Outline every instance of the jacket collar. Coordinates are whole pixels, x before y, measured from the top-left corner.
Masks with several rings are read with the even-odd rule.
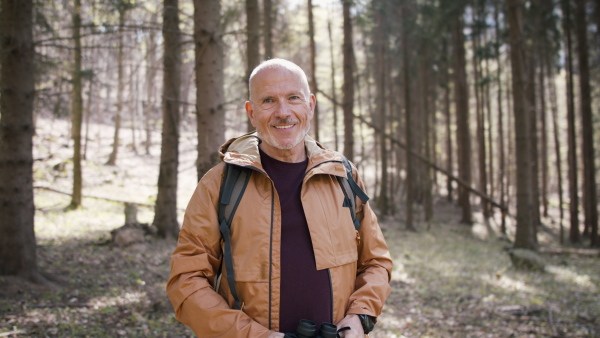
[[[226,162],[243,166],[251,166],[263,170],[260,158],[258,146],[262,141],[256,132],[252,132],[229,140],[219,148],[219,155],[221,159]],[[309,160],[308,166],[307,170],[312,170],[316,173],[330,174],[345,177],[345,169],[342,163],[342,156],[336,152],[325,148],[317,141],[307,135],[304,140],[305,147]]]

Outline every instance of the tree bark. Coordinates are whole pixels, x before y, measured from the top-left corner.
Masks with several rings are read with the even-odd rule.
[[[571,23],[571,14],[570,16],[571,6],[569,0],[561,0],[563,15],[563,21],[566,49],[566,89],[567,103],[568,139],[568,155],[569,196],[570,224],[569,238],[571,243],[578,243],[580,239],[578,208],[579,202],[578,192],[577,153],[574,98],[573,69],[573,61]]]
[[[505,146],[504,120],[503,105],[503,100],[502,71],[503,70],[502,66],[500,35],[501,33],[499,20],[500,4],[496,3],[494,10],[495,24],[497,67],[497,84],[498,90],[497,94],[498,116],[497,121],[498,125],[499,159],[499,176],[500,202],[502,205],[506,205],[506,173]],[[507,234],[506,223],[506,212],[502,211],[501,220],[501,232],[505,235]]]
[[[156,50],[157,46],[156,42],[156,38],[154,30],[150,30],[147,41],[146,46],[146,98],[144,106],[143,106],[145,118],[145,132],[146,136],[145,145],[145,151],[146,155],[150,155],[150,148],[152,144],[152,120],[155,109],[155,89],[156,67]],[[151,17],[151,22],[156,22],[156,13],[153,13]]]
[[[165,238],[177,238],[179,231],[179,225],[177,219],[177,194],[179,126],[180,116],[179,112],[181,69],[181,51],[178,6],[178,0],[165,0],[163,10],[163,36],[164,42],[163,73],[163,96],[162,100],[163,118],[160,167],[158,182],[158,193],[155,208],[155,214],[153,224],[158,228],[158,236]]]
[[[269,59],[274,57],[273,44],[273,36],[272,32],[273,20],[272,21],[273,15],[273,11],[272,0],[263,0],[263,35],[264,43],[265,59]]]
[[[255,67],[259,65],[260,61],[260,49],[259,51],[260,43],[260,18],[258,0],[245,0],[246,10],[247,38],[246,49],[247,65],[246,81],[247,84],[251,73]],[[247,121],[247,129],[249,132],[255,129],[252,125],[249,119]],[[251,94],[248,91],[248,100]]]
[[[375,100],[376,104],[376,123],[381,130],[386,130],[386,103],[385,94],[387,86],[386,79],[385,55],[386,51],[385,45],[386,41],[386,30],[387,32],[385,13],[386,10],[384,1],[373,1],[375,20],[374,36],[375,58],[375,68],[374,75],[376,96]],[[389,210],[387,189],[389,188],[388,179],[388,158],[387,143],[383,132],[379,136],[379,147],[381,163],[381,181],[377,204],[379,210],[382,215],[387,215]]]
[[[336,74],[335,70],[333,42],[332,35],[331,24],[331,20],[328,20],[328,33],[330,45],[331,69],[331,95],[334,101],[337,101],[336,87],[337,88],[335,76]],[[337,151],[339,148],[338,125],[338,117],[337,104],[333,104],[332,111],[333,109],[333,119],[332,124],[333,122],[334,144],[334,149]]]
[[[405,184],[406,194],[406,215],[405,219],[406,229],[412,231],[416,231],[414,224],[414,202],[415,198],[414,175],[414,161],[413,157],[414,145],[412,132],[413,128],[413,105],[411,93],[410,77],[410,51],[408,33],[408,22],[410,14],[405,0],[401,7],[401,16],[403,19],[401,27],[402,59],[402,67],[404,94],[405,116],[405,130],[406,150],[405,154],[406,158],[406,162],[405,166],[406,170]],[[383,129],[380,131],[383,133]]]
[[[0,112],[0,268],[0,275],[19,275],[34,280],[39,277],[36,253],[36,241],[34,231],[33,168],[32,139],[34,131],[33,119],[34,83],[34,47],[32,35],[33,25],[32,21],[33,11],[33,0],[2,0],[0,12],[0,51]]]
[[[443,74],[444,88],[443,87],[444,95],[444,111],[446,131],[446,170],[451,173],[453,172],[453,153],[454,151],[452,141],[451,130],[452,122],[450,110],[451,101],[450,98],[450,76],[449,67],[450,69],[448,46],[447,48],[448,38],[444,38],[443,43],[443,65],[444,69],[442,70]],[[453,188],[452,181],[449,177],[446,182],[447,195],[447,199],[450,203],[453,199]]]
[[[454,20],[453,32],[455,65],[454,68],[454,81],[456,112],[458,157],[459,178],[470,186],[471,180],[471,141],[469,123],[469,94],[467,81],[466,66],[463,26],[463,10],[460,10]],[[459,186],[459,197],[458,202],[462,209],[461,222],[467,224],[472,224],[472,211],[471,209],[469,191]]]
[[[473,49],[473,64],[474,82],[473,87],[475,96],[476,110],[476,127],[477,149],[478,158],[479,180],[479,190],[486,194],[487,194],[487,179],[486,156],[486,148],[483,103],[483,93],[481,81],[481,74],[482,72],[480,68],[481,58],[476,54],[480,46],[480,31],[473,32],[473,39],[472,43]],[[488,202],[481,200],[482,213],[485,218],[490,218],[490,213]],[[473,21],[477,20],[475,16]]]
[[[565,238],[564,233],[563,218],[564,220],[563,198],[562,159],[560,141],[558,115],[558,107],[555,83],[555,74],[552,66],[550,63],[548,53],[546,53],[544,57],[544,63],[547,70],[549,80],[549,89],[553,127],[553,136],[556,161],[555,159],[558,191],[559,205],[559,216],[560,238],[560,243],[563,244]]]
[[[118,50],[117,52],[118,56],[117,65],[118,81],[117,104],[117,109],[115,117],[115,125],[113,141],[113,148],[106,165],[116,165],[118,156],[119,142],[119,135],[121,123],[121,118],[123,106],[123,99],[125,83],[124,72],[124,52],[123,54],[125,17],[127,11],[126,6],[122,1],[117,4],[119,15],[118,42]]]
[[[514,116],[517,178],[516,186],[517,192],[517,202],[516,231],[514,247],[535,250],[537,246],[533,211],[534,205],[533,198],[531,160],[530,112],[528,108],[527,89],[527,82],[526,77],[529,73],[526,63],[527,58],[525,40],[523,32],[522,3],[518,0],[508,0],[508,12],[511,64],[513,88]]]
[[[194,36],[196,44],[196,63],[195,67],[196,75],[196,91],[198,146],[197,175],[198,181],[215,165],[219,162],[218,149],[224,141],[225,127],[224,88],[224,62],[222,35],[219,26],[221,14],[221,5],[219,0],[195,0],[194,22],[195,22]]]
[[[81,38],[81,0],[75,0],[72,16],[73,27],[74,55],[72,74],[72,103],[71,108],[72,130],[72,138],[74,142],[73,152],[73,189],[69,209],[75,209],[81,205],[82,199],[82,188],[81,145],[81,137],[83,110],[82,87],[81,67],[82,63]]]
[[[344,34],[343,49],[343,72],[344,76],[343,93],[343,105],[344,137],[344,156],[352,162],[354,153],[353,149],[354,145],[353,120],[354,81],[353,74],[354,51],[353,44],[352,21],[350,10],[352,4],[351,0],[343,0],[343,30]]]
[[[583,201],[585,220],[584,234],[590,234],[591,246],[596,247],[600,247],[600,240],[598,236],[598,218],[595,171],[595,155],[593,135],[593,126],[591,102],[590,71],[588,56],[586,5],[586,0],[576,0],[576,31],[578,51],[579,78],[581,122],[582,130],[582,153],[584,169],[583,186]]]
[[[309,47],[310,57],[310,88],[311,92],[317,95],[318,91],[318,85],[316,77],[316,53],[314,35],[313,8],[312,0],[307,0],[308,22]],[[314,136],[316,140],[320,140],[319,129],[319,105],[317,104],[314,109],[313,126]]]

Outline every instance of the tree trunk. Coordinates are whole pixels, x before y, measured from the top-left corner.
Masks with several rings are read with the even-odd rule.
[[[482,193],[487,194],[487,179],[486,156],[486,148],[483,103],[483,92],[481,82],[481,70],[480,68],[481,58],[477,56],[477,51],[480,46],[480,32],[473,32],[473,57],[472,59],[473,63],[474,83],[473,87],[475,96],[476,108],[476,133],[478,157],[479,181],[479,189]],[[486,219],[490,217],[489,203],[481,199],[482,214]],[[475,16],[473,20],[477,20]]]
[[[555,76],[554,69],[550,63],[548,53],[545,53],[544,58],[545,66],[547,70],[549,80],[549,88],[551,107],[553,127],[553,136],[556,160],[556,166],[557,180],[559,204],[559,216],[560,238],[560,243],[564,244],[564,233],[563,218],[564,220],[563,201],[562,162],[562,157],[560,149],[560,141],[558,117],[558,107],[555,83]]]
[[[247,61],[246,65],[247,67],[246,80],[249,80],[251,73],[260,62],[260,49],[259,51],[260,43],[260,18],[258,0],[245,0],[246,10],[247,37],[246,52]],[[249,132],[255,129],[252,125],[250,119],[247,119],[247,129]],[[248,100],[251,94],[248,91]]]
[[[74,59],[72,73],[72,104],[71,108],[72,128],[72,137],[74,142],[73,165],[73,189],[69,209],[75,209],[81,205],[82,199],[82,189],[81,146],[81,137],[83,110],[81,65],[82,61],[81,48],[81,4],[80,0],[75,0],[72,16],[73,27],[74,53]]]
[[[119,17],[118,40],[118,56],[117,65],[118,81],[117,104],[117,109],[115,117],[115,125],[113,141],[113,148],[106,165],[116,165],[119,145],[119,135],[121,123],[121,119],[123,104],[123,99],[125,82],[124,73],[124,55],[123,51],[124,39],[124,29],[126,10],[124,3],[119,3],[118,7]]]
[[[386,80],[386,65],[385,58],[386,50],[385,46],[386,38],[386,27],[384,14],[386,10],[384,2],[380,0],[373,3],[375,14],[374,42],[375,46],[375,78],[374,76],[376,95],[376,123],[382,132],[386,130],[386,105],[385,92],[387,87]],[[387,144],[385,134],[381,133],[379,136],[379,141],[381,165],[381,183],[379,193],[377,200],[377,205],[381,215],[388,215],[388,196],[387,189],[389,188],[388,179],[388,152],[386,148]]]
[[[272,28],[273,24],[273,15],[272,0],[263,0],[263,35],[264,43],[265,59],[269,59],[274,57],[273,46]]]
[[[34,131],[33,119],[34,83],[34,47],[32,35],[33,25],[32,21],[33,5],[32,0],[2,0],[0,4],[0,51],[0,90],[0,170],[0,242],[0,275],[18,275],[34,280],[39,280],[36,252],[36,240],[34,230],[33,169],[32,139]]]
[[[446,169],[449,173],[453,172],[453,151],[451,132],[452,120],[451,122],[450,103],[450,68],[448,46],[448,39],[446,35],[443,40],[442,52],[443,66],[442,72],[443,76],[444,110],[446,135]],[[453,188],[452,181],[449,177],[446,182],[447,195],[447,199],[450,203],[453,199]]]
[[[578,243],[580,239],[578,208],[579,202],[578,192],[577,155],[574,97],[573,70],[573,58],[571,34],[571,14],[570,16],[571,6],[569,0],[561,0],[562,4],[563,16],[564,33],[566,41],[566,54],[565,58],[566,66],[566,83],[568,134],[568,163],[569,189],[570,229],[569,238],[571,243]]]
[[[402,70],[404,81],[405,126],[406,153],[406,175],[405,179],[406,199],[406,229],[412,231],[416,231],[414,224],[414,211],[413,207],[414,201],[414,163],[412,153],[414,145],[412,132],[413,126],[413,104],[411,95],[410,74],[410,52],[408,34],[408,28],[409,14],[406,1],[401,7],[403,22],[401,26],[401,37],[403,61]]]
[[[328,33],[330,45],[331,69],[331,96],[336,103],[337,101],[337,96],[336,91],[337,93],[336,87],[337,88],[335,77],[336,72],[335,71],[334,54],[332,34],[331,25],[331,20],[328,20]],[[332,104],[333,116],[333,122],[334,144],[334,148],[336,151],[339,149],[338,126],[338,117],[337,104]]]
[[[598,236],[598,218],[595,171],[595,154],[593,136],[593,126],[591,102],[590,73],[588,56],[586,5],[586,0],[576,0],[576,31],[578,51],[579,79],[581,100],[580,108],[581,112],[582,140],[582,153],[584,169],[583,186],[583,201],[585,220],[584,234],[590,234],[591,246],[600,247],[600,239]]]
[[[350,9],[352,5],[352,0],[343,0],[343,30],[344,34],[343,49],[343,72],[344,76],[343,93],[344,149],[344,153],[345,157],[352,161],[354,152],[353,113],[354,87],[353,69],[354,51],[353,44],[352,21],[350,14]]]
[[[224,88],[224,79],[222,39],[219,24],[221,8],[220,0],[195,0],[194,19],[195,23],[194,36],[196,43],[196,63],[195,67],[196,75],[196,91],[198,146],[197,173],[199,181],[207,171],[219,162],[218,149],[224,141],[225,127]]]
[[[312,0],[307,0],[308,20],[309,47],[310,57],[310,89],[316,96],[318,92],[318,86],[316,76],[316,53],[314,35],[313,8]],[[313,124],[314,136],[316,140],[320,140],[319,129],[319,108],[318,103],[314,109]]]
[[[459,178],[469,186],[471,182],[471,146],[469,122],[469,96],[466,69],[466,63],[463,27],[463,10],[460,10],[455,19],[453,33],[455,65],[454,68],[454,84],[456,111],[458,159]],[[472,224],[472,212],[470,202],[469,190],[459,187],[459,204],[462,210],[461,222],[467,224]]]
[[[506,205],[506,171],[505,148],[505,141],[504,124],[502,80],[501,81],[502,71],[502,61],[500,47],[501,46],[500,39],[501,33],[499,23],[499,8],[500,4],[496,4],[494,9],[495,23],[497,66],[497,79],[498,93],[497,97],[498,113],[498,131],[499,153],[499,176],[500,202],[502,205]],[[501,221],[501,232],[505,235],[507,234],[506,223],[506,212],[502,210]]]
[[[150,155],[150,148],[152,144],[152,133],[153,129],[152,122],[153,114],[155,110],[155,89],[156,67],[156,47],[157,49],[155,31],[150,29],[146,45],[146,96],[145,105],[143,106],[145,118],[145,132],[146,136],[145,145],[145,151],[146,155]],[[156,13],[153,13],[151,17],[151,22],[156,22]]]
[[[181,74],[181,49],[178,10],[178,0],[165,0],[163,11],[163,36],[164,42],[163,73],[163,96],[162,100],[163,118],[160,167],[158,182],[158,193],[155,208],[155,214],[153,224],[157,227],[159,236],[165,238],[177,238],[179,231],[179,225],[177,219],[177,189],[179,124],[180,118],[179,109]]]
[[[422,47],[422,53],[420,63],[420,75],[422,88],[421,93],[423,108],[423,140],[424,156],[430,161],[436,163],[433,159],[431,148],[433,130],[431,120],[435,107],[431,108],[429,103],[433,101],[429,92],[429,76],[428,65],[430,61],[428,54],[427,45]],[[432,170],[427,166],[421,165],[423,178],[422,183],[424,198],[424,215],[429,229],[433,216],[433,190],[431,174]]]
[[[516,184],[517,200],[516,232],[514,247],[533,250],[537,249],[533,209],[534,205],[533,198],[531,160],[530,110],[528,108],[527,89],[527,82],[526,78],[529,74],[526,63],[527,59],[525,41],[523,34],[522,3],[518,0],[508,0],[508,12],[511,64],[513,88],[514,116],[517,178]]]

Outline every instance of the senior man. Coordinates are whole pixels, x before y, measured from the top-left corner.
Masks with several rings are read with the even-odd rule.
[[[172,255],[170,279],[166,288],[177,318],[201,337],[283,337],[285,333],[294,332],[300,320],[305,319],[317,323],[330,323],[351,329],[339,333],[345,337],[361,337],[371,330],[391,290],[389,283],[392,267],[392,260],[375,215],[368,204],[356,199],[355,213],[361,225],[356,231],[338,177],[347,177],[343,157],[336,152],[326,149],[308,135],[317,99],[310,91],[305,73],[294,63],[281,59],[271,59],[260,64],[252,73],[249,80],[250,98],[245,104],[247,114],[256,131],[228,141],[220,149],[221,162],[209,171],[200,181],[187,207],[177,247]],[[226,275],[228,270],[223,266],[224,239],[219,230],[219,199],[226,163],[253,169],[230,226],[230,245],[235,279],[233,289],[228,282],[216,282],[221,271]],[[352,177],[362,189],[364,184],[353,165]]]

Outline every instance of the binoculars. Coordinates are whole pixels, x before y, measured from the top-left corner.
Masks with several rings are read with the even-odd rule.
[[[316,324],[309,320],[301,319],[295,333],[286,333],[284,338],[337,338],[337,326],[333,324],[329,323],[322,323],[319,331],[317,335]]]

